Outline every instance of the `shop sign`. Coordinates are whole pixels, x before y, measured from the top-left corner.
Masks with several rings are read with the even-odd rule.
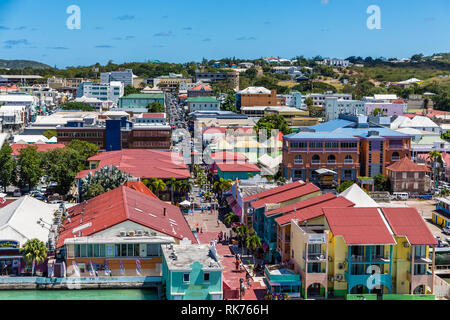
[[[0,240],[0,249],[14,249],[19,248],[19,243],[18,241],[8,240]]]

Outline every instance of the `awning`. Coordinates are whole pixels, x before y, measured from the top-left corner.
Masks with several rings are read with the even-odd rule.
[[[236,203],[236,204],[232,206],[232,210],[236,215],[241,216],[242,214],[242,210],[240,206]]]
[[[192,202],[185,200],[179,204],[182,206],[189,206],[192,204],[190,203]]]
[[[301,286],[301,281],[279,281],[275,282],[269,281],[270,286]]]

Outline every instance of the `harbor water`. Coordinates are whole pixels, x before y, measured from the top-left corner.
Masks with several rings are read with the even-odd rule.
[[[69,290],[0,290],[0,300],[158,300],[157,290],[153,289],[103,289],[99,290],[97,289]]]

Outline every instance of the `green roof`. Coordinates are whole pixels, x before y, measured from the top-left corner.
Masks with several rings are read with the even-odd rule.
[[[153,94],[132,94],[122,97],[121,99],[125,98],[126,99],[164,99],[164,94],[159,93],[155,93]]]
[[[217,98],[206,96],[201,96],[197,97],[192,97],[188,98],[188,102],[202,102],[215,103],[219,102],[215,99]]]
[[[437,135],[424,135],[419,141],[413,142],[412,140],[412,144],[419,145],[431,145],[435,142],[443,143],[447,145],[449,144],[448,142],[442,139]]]

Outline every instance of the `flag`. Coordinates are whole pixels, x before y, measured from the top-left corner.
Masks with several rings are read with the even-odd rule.
[[[105,270],[105,275],[107,275],[107,277],[110,273],[110,271],[109,266],[107,261],[105,259],[105,268],[104,272]]]
[[[90,269],[90,271],[89,272],[92,277],[93,275],[94,277],[95,273],[94,267],[92,261],[91,259],[89,263]]]
[[[140,260],[136,260],[136,272],[140,277],[141,273],[141,265]]]
[[[120,274],[123,275],[125,274],[125,270],[124,266],[121,259],[120,261],[119,259],[120,270]]]

